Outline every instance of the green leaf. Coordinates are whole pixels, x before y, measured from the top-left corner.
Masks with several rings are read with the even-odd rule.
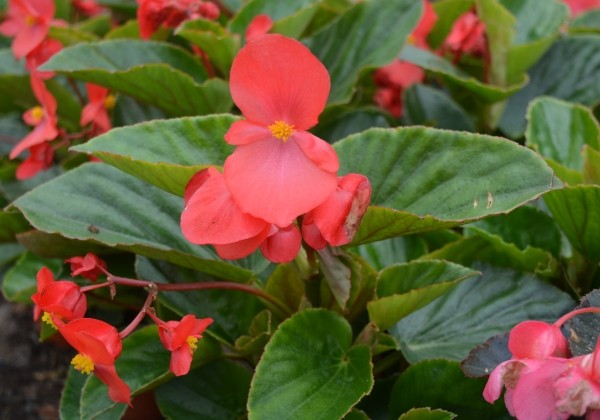
[[[230,33],[219,24],[205,19],[199,19],[186,22],[177,28],[176,34],[186,39],[195,45],[199,46],[215,65],[222,75],[228,77],[232,62],[237,53],[240,48],[240,37]]]
[[[264,289],[270,294],[277,298],[293,311],[300,310],[300,306],[303,301],[305,286],[305,276],[300,271],[297,264],[292,263],[288,264],[278,264],[273,272],[268,278]]]
[[[236,338],[248,331],[252,319],[262,307],[260,301],[254,296],[230,290],[201,290],[203,291],[167,292],[161,292],[158,296],[158,302],[166,307],[176,314],[182,317],[190,313],[194,314],[199,318],[213,317],[214,322],[206,333],[230,344],[235,342]],[[181,268],[165,262],[150,260],[144,257],[137,256],[135,265],[137,277],[158,283],[183,283],[207,281],[215,280],[192,270]]]
[[[388,118],[381,109],[373,108],[352,108],[344,106],[345,107],[329,107],[325,111],[319,118],[319,124],[311,132],[330,143],[333,143],[352,134],[361,132],[370,128],[376,127],[387,128],[390,126]]]
[[[219,79],[206,80],[205,70],[188,52],[171,44],[137,40],[109,40],[93,43],[83,43],[62,50],[41,67],[45,70],[52,70],[76,79],[104,86],[114,91],[129,95],[149,104],[159,107],[171,116],[200,115],[228,111],[232,104],[227,83]]]
[[[3,211],[0,210],[0,242],[11,242],[15,240],[15,235],[31,228],[27,222],[19,212]]]
[[[408,411],[400,416],[398,420],[450,420],[456,418],[456,414],[446,411],[438,409],[433,410],[429,408],[413,408]]]
[[[595,150],[591,148],[584,144],[582,154],[584,162],[583,177],[583,181],[587,183],[600,185],[600,151]]]
[[[403,319],[390,330],[391,335],[398,341],[402,352],[410,364],[427,359],[442,358],[459,361],[465,358],[471,349],[493,335],[510,330],[517,323],[527,319],[535,319],[543,321],[553,321],[573,307],[573,301],[568,295],[530,275],[490,266],[481,265],[474,267],[484,273],[480,277],[464,281],[451,291],[418,311],[411,314]]]
[[[481,377],[485,377],[489,376],[493,369],[503,362],[512,358],[512,355],[508,348],[509,332],[497,335],[487,340],[473,349],[465,359],[461,363],[461,369],[466,376],[474,378]]]
[[[416,84],[403,91],[403,122],[407,125],[420,125],[459,131],[475,131],[473,123],[471,119],[461,107],[446,94],[441,91],[422,84]]]
[[[106,14],[101,14],[82,21],[80,21],[72,26],[73,28],[78,30],[95,34],[99,36],[104,36],[111,28],[111,17]]]
[[[372,186],[371,208],[367,211],[353,244],[358,244],[410,233],[416,233],[456,226],[494,214],[505,213],[535,198],[552,187],[552,172],[538,155],[530,150],[503,139],[480,135],[416,127],[394,129],[372,129],[349,137],[335,144],[341,163],[340,173],[361,173],[368,177]]]
[[[383,330],[389,328],[401,319],[413,312],[423,307],[449,291],[462,281],[480,273],[465,267],[443,261],[419,261],[391,266],[379,272],[377,292],[378,299],[368,302],[369,319],[376,324]]]
[[[600,32],[600,10],[597,9],[593,10],[593,9],[585,13],[581,14],[574,19],[570,24],[569,28],[570,32],[593,32],[597,33]]]
[[[527,79],[524,77],[512,85],[505,87],[497,86],[483,83],[472,76],[464,72],[445,59],[429,51],[415,47],[411,45],[407,45],[403,49],[399,59],[413,63],[437,75],[453,89],[459,91],[464,91],[465,89],[474,94],[476,98],[486,103],[492,103],[504,100],[518,91],[527,83]]]
[[[590,185],[579,185],[581,186],[568,187],[544,195],[544,200],[558,224],[573,246],[586,258],[596,262],[600,261],[600,186]]]
[[[234,16],[229,25],[230,31],[243,34],[254,17],[260,14],[267,14],[273,21],[277,21],[298,13],[305,9],[310,8],[316,3],[316,0],[290,0],[284,1],[256,0],[246,1],[246,5]],[[300,35],[299,33],[296,37]]]
[[[245,406],[250,384],[250,374],[248,370],[233,362],[226,360],[217,360],[191,372],[187,375],[172,380],[156,389],[155,393],[157,403],[163,415],[170,419],[199,418],[207,420],[216,420],[242,418],[245,414]]]
[[[78,419],[80,418],[80,402],[82,390],[88,377],[75,370],[73,366],[70,366],[67,375],[65,385],[62,392],[59,409],[60,414],[60,418],[65,420]]]
[[[380,270],[394,264],[408,262],[417,258],[427,253],[427,244],[424,239],[417,235],[409,235],[411,236],[397,237],[361,245],[352,250],[367,260],[375,269]]]
[[[51,26],[50,28],[49,37],[58,41],[63,45],[63,48],[83,42],[92,42],[98,40],[98,36],[92,33],[70,27]]]
[[[570,36],[555,42],[548,52],[529,70],[530,83],[511,98],[508,102],[500,122],[500,128],[511,137],[515,138],[522,135],[526,127],[525,114],[530,102],[539,96],[546,95],[581,104],[592,106],[600,102],[600,61],[596,52],[600,49],[600,36]]]
[[[434,360],[421,362],[410,367],[401,374],[394,386],[390,400],[390,418],[395,418],[413,407],[420,407],[427,406],[441,408],[457,414],[459,418],[478,420],[483,418],[504,419],[510,418],[504,406],[502,399],[492,406],[484,400],[482,394],[486,381],[485,379],[472,379],[464,377],[457,362],[441,360]],[[433,418],[453,418],[446,415],[446,417],[431,417]],[[410,418],[430,418],[430,417],[406,417]]]
[[[351,347],[352,333],[350,326],[340,315],[321,309],[310,309],[298,313],[281,324],[266,348],[252,381],[248,405],[250,419],[274,418],[281,419],[340,418],[371,389],[373,383],[369,349],[364,346]]]
[[[115,366],[118,374],[129,386],[134,396],[153,388],[169,379],[172,375],[169,371],[170,352],[164,348],[159,339],[156,326],[150,326],[137,330],[124,340],[122,353],[116,361]],[[81,396],[80,414],[81,418],[96,418],[100,416],[104,419],[120,419],[128,405],[113,402],[108,396],[107,387],[94,376],[90,376],[83,388]],[[217,358],[221,352],[219,345],[208,337],[204,337],[198,342],[198,346],[194,354],[193,366],[203,365]]]
[[[17,240],[31,252],[41,257],[48,258],[56,258],[65,259],[74,256],[79,256],[89,252],[100,254],[114,253],[113,249],[101,245],[90,241],[81,241],[67,238],[58,234],[50,234],[33,229],[26,232],[17,234]]]
[[[583,166],[582,148],[586,144],[597,150],[600,150],[600,126],[589,109],[583,106],[562,101],[547,96],[533,100],[528,109],[527,118],[529,122],[526,132],[526,144],[533,147],[543,156],[547,159],[549,164],[554,167],[561,166],[575,171],[582,172]]]
[[[36,291],[37,283],[36,276],[38,271],[44,266],[49,268],[57,279],[62,270],[62,260],[42,258],[29,252],[24,252],[15,264],[5,275],[2,284],[2,292],[7,300],[15,302],[19,302],[31,304],[31,297]]]
[[[72,150],[89,153],[126,172],[172,193],[182,196],[187,182],[198,171],[212,165],[222,165],[227,156],[232,152],[233,148],[224,141],[223,137],[233,122],[240,118],[226,114],[153,121],[114,129],[84,144],[72,148]]]
[[[15,243],[0,243],[0,268],[3,268],[3,266],[14,260],[25,251],[23,247],[19,244]]]
[[[574,356],[579,356],[589,354],[595,350],[600,332],[599,328],[600,314],[596,313],[584,313],[573,317],[565,323],[569,345],[569,348]],[[577,306],[574,310],[593,307],[596,308],[600,307],[600,290],[596,289],[586,295],[581,300],[581,304]]]
[[[389,63],[398,55],[406,38],[418,22],[422,9],[422,3],[411,0],[366,0],[356,4],[338,19],[308,40],[307,45],[311,50],[323,63],[328,70],[331,77],[331,90],[328,103],[345,103],[350,101],[360,72],[369,67],[380,67]]]
[[[59,233],[67,238],[92,241],[154,258],[162,259],[219,277],[235,281],[246,281],[253,276],[250,271],[220,260],[211,248],[191,244],[182,235],[179,225],[180,212],[183,208],[183,200],[107,165],[96,163],[83,165],[41,186],[18,199],[13,204],[22,211],[30,223],[39,230],[50,233]]]

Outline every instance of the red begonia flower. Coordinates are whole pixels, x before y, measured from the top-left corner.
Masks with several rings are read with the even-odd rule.
[[[53,148],[49,143],[45,142],[31,147],[29,149],[29,156],[22,162],[18,166],[16,172],[16,178],[19,180],[23,180],[28,179],[36,175],[40,172],[51,167],[53,162],[54,154]]]
[[[33,315],[36,322],[42,313],[44,313],[43,320],[52,325],[52,319],[50,315],[57,317],[66,321],[82,318],[86,312],[87,306],[85,295],[80,291],[80,287],[75,283],[68,281],[55,281],[53,274],[47,267],[42,267],[37,274],[37,291],[31,298],[35,304]]]
[[[55,139],[58,135],[56,111],[57,104],[55,99],[52,95],[46,88],[43,81],[35,73],[31,73],[31,84],[34,94],[41,106],[37,106],[27,111],[23,115],[24,121],[29,125],[35,126],[34,130],[32,131],[13,148],[10,154],[12,160],[25,150],[33,146]]]
[[[45,80],[52,78],[55,74],[54,72],[46,71],[38,71],[37,69],[58,52],[62,49],[62,43],[53,39],[47,38],[26,56],[26,68],[31,73],[35,72],[38,78]]]
[[[254,17],[246,29],[245,34],[245,38],[246,42],[249,42],[256,38],[269,32],[273,25],[273,21],[268,15],[264,14],[260,14]]]
[[[600,8],[600,0],[563,0],[568,6],[570,10],[571,15],[574,17],[591,10],[595,9]]]
[[[94,84],[86,83],[86,87],[89,103],[84,106],[81,115],[80,124],[83,126],[87,124],[92,123],[95,130],[96,134],[100,134],[109,131],[112,127],[108,111],[115,107],[115,98],[111,93],[110,95],[108,89]]]
[[[442,50],[451,52],[454,56],[454,61],[459,61],[461,54],[482,55],[486,51],[487,45],[485,35],[485,27],[483,23],[478,17],[474,11],[469,11],[458,18],[454,23],[452,29],[445,40],[442,46]]]
[[[276,263],[286,263],[292,261],[298,253],[301,247],[302,238],[300,232],[294,224],[284,228],[278,228],[273,225],[271,231],[260,247],[262,254],[270,261]]]
[[[404,61],[396,60],[388,65],[376,70],[373,77],[375,82],[378,87],[374,97],[375,103],[389,112],[396,118],[400,118],[403,112],[402,92],[407,88],[414,84],[422,82],[425,77],[425,73],[423,69],[414,64]]]
[[[303,220],[302,231],[305,241],[312,247],[318,250],[324,248],[327,243],[334,246],[339,246],[347,244],[352,240],[369,205],[371,193],[371,184],[364,175],[356,174],[348,174],[338,179],[338,187],[325,202],[305,215]]]
[[[427,38],[429,34],[435,25],[437,20],[437,16],[431,4],[428,0],[423,0],[423,14],[418,24],[409,37],[408,41],[416,46],[421,48],[428,49]]]
[[[98,276],[104,273],[107,266],[105,262],[93,253],[86,253],[84,257],[76,256],[65,260],[65,263],[69,263],[71,268],[71,274],[73,277],[79,275],[92,281],[97,281]]]
[[[242,211],[281,227],[288,227],[295,218],[321,204],[336,187],[336,173],[339,167],[337,155],[331,145],[306,131],[318,122],[318,117],[325,105],[329,92],[330,85],[328,71],[309,50],[298,41],[279,35],[262,35],[242,48],[232,64],[230,79],[231,93],[234,101],[246,119],[234,123],[225,136],[225,141],[238,147],[227,159],[224,166],[225,181],[233,197]]]
[[[101,6],[94,0],[72,0],[73,5],[77,11],[86,16],[91,17],[99,14],[106,10],[105,8]]]
[[[195,349],[196,351],[198,339],[202,337],[202,333],[214,322],[212,318],[197,319],[194,315],[188,314],[179,321],[168,321],[158,325],[159,336],[162,343],[166,349],[172,352],[170,364],[170,369],[173,374],[177,376],[185,375],[189,372]]]
[[[71,362],[78,371],[87,374],[94,373],[99,379],[108,386],[109,397],[115,402],[130,404],[131,394],[129,386],[118,376],[114,364],[122,349],[122,341],[116,328],[105,322],[91,318],[80,318],[65,324],[59,319],[53,318],[60,333],[71,346],[79,352]]]
[[[149,39],[154,32],[161,26],[168,28],[175,28],[186,20],[200,18],[211,20],[217,19],[220,14],[219,8],[213,3],[208,1],[194,0],[138,0],[138,5],[137,16],[140,27],[140,34],[143,39]]]
[[[48,34],[55,11],[55,5],[54,0],[9,0],[8,14],[7,18],[0,26],[0,34],[10,37],[15,37],[12,44],[13,55],[18,59],[25,57],[39,45],[41,44]]]

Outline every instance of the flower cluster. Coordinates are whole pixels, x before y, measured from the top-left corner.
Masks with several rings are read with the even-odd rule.
[[[152,291],[139,315],[129,326],[119,333],[115,327],[103,321],[93,318],[86,318],[87,302],[85,292],[106,286],[113,287],[119,281],[106,270],[106,263],[95,255],[90,253],[82,257],[74,257],[64,261],[71,264],[72,277],[79,275],[96,282],[99,275],[106,274],[108,282],[101,284],[81,287],[75,282],[63,280],[56,281],[51,271],[44,266],[37,272],[37,291],[32,297],[34,304],[34,320],[41,319],[56,329],[63,337],[78,353],[71,362],[75,369],[85,374],[94,374],[108,386],[109,397],[116,402],[131,404],[131,392],[129,387],[118,375],[114,363],[122,351],[122,339],[137,327],[144,315],[149,315],[158,326],[160,339],[167,350],[172,352],[170,370],[176,376],[184,375],[189,372],[195,350],[201,335],[213,321],[211,318],[197,319],[191,314],[184,316],[181,321],[164,321],[158,318],[149,306],[156,295]],[[145,285],[153,285],[149,282],[133,280],[132,284]]]
[[[0,26],[0,34],[13,38],[12,51],[16,59],[25,59],[25,65],[30,74],[30,82],[33,93],[39,104],[28,110],[23,115],[24,122],[33,127],[32,131],[13,148],[9,158],[14,159],[24,152],[29,151],[28,157],[18,166],[16,174],[17,179],[27,179],[48,168],[53,164],[54,151],[50,143],[62,134],[58,127],[57,108],[57,101],[46,86],[45,81],[54,77],[54,73],[37,70],[37,69],[62,49],[62,43],[49,37],[50,26],[65,26],[65,23],[54,19],[55,9],[55,0],[10,0],[6,19]],[[107,111],[114,106],[114,99],[105,88],[87,84],[90,103],[84,107],[80,122],[82,126],[92,123],[90,135],[96,135],[109,130],[112,126]],[[87,0],[83,2],[74,2],[85,9],[88,15],[98,13],[104,10],[92,0]]]
[[[140,36],[144,39],[149,39],[152,35],[159,27],[172,28],[176,27],[185,21],[193,19],[202,18],[209,20],[219,19],[220,11],[217,5],[211,1],[193,0],[138,0],[138,5],[137,16],[140,28]]]
[[[212,244],[223,259],[243,258],[259,248],[266,258],[274,262],[289,262],[297,255],[303,238],[311,246],[319,250],[328,244],[338,246],[350,242],[369,203],[371,188],[366,176],[354,174],[337,177],[339,166],[337,154],[331,145],[307,131],[316,124],[329,94],[330,84],[328,72],[315,56],[298,41],[278,35],[264,35],[253,38],[239,53],[232,64],[230,80],[232,98],[245,118],[232,124],[224,140],[237,148],[226,160],[223,173],[214,168],[203,169],[193,177],[185,189],[185,206],[181,218],[181,227],[186,239],[197,244]],[[296,221],[301,215],[303,219],[301,232]]]
[[[520,419],[566,419],[572,416],[587,416],[588,420],[600,417],[600,338],[593,353],[584,356],[570,357],[567,341],[561,332],[560,327],[566,320],[575,315],[587,312],[599,312],[599,308],[586,308],[571,312],[552,324],[536,321],[526,321],[519,324],[510,331],[508,346],[513,358],[498,365],[492,372],[483,393],[484,398],[491,403],[497,400],[502,392],[502,388],[506,386],[505,403],[510,414]]]

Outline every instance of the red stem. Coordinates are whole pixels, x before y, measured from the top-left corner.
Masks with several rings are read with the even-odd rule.
[[[580,314],[587,313],[600,313],[600,307],[590,307],[586,308],[583,308],[572,311],[560,318],[555,322],[554,323],[555,326],[560,327],[568,320],[573,317]]]
[[[151,290],[149,292],[147,298],[142,307],[136,316],[128,326],[119,333],[119,335],[122,339],[126,337],[135,330],[145,316],[147,312],[147,310],[155,299],[157,294],[157,289],[154,283],[150,283]]]

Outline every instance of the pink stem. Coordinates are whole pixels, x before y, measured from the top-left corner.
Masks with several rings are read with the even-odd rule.
[[[133,332],[143,319],[147,312],[147,310],[155,299],[157,294],[157,289],[155,284],[151,283],[150,284],[151,289],[148,294],[147,298],[143,306],[140,310],[136,316],[128,326],[119,333],[119,335],[122,339],[126,337]]]
[[[566,314],[565,315],[554,322],[554,326],[561,327],[564,322],[577,315],[585,313],[600,313],[600,307],[590,307],[586,308],[583,308],[572,311]]]

